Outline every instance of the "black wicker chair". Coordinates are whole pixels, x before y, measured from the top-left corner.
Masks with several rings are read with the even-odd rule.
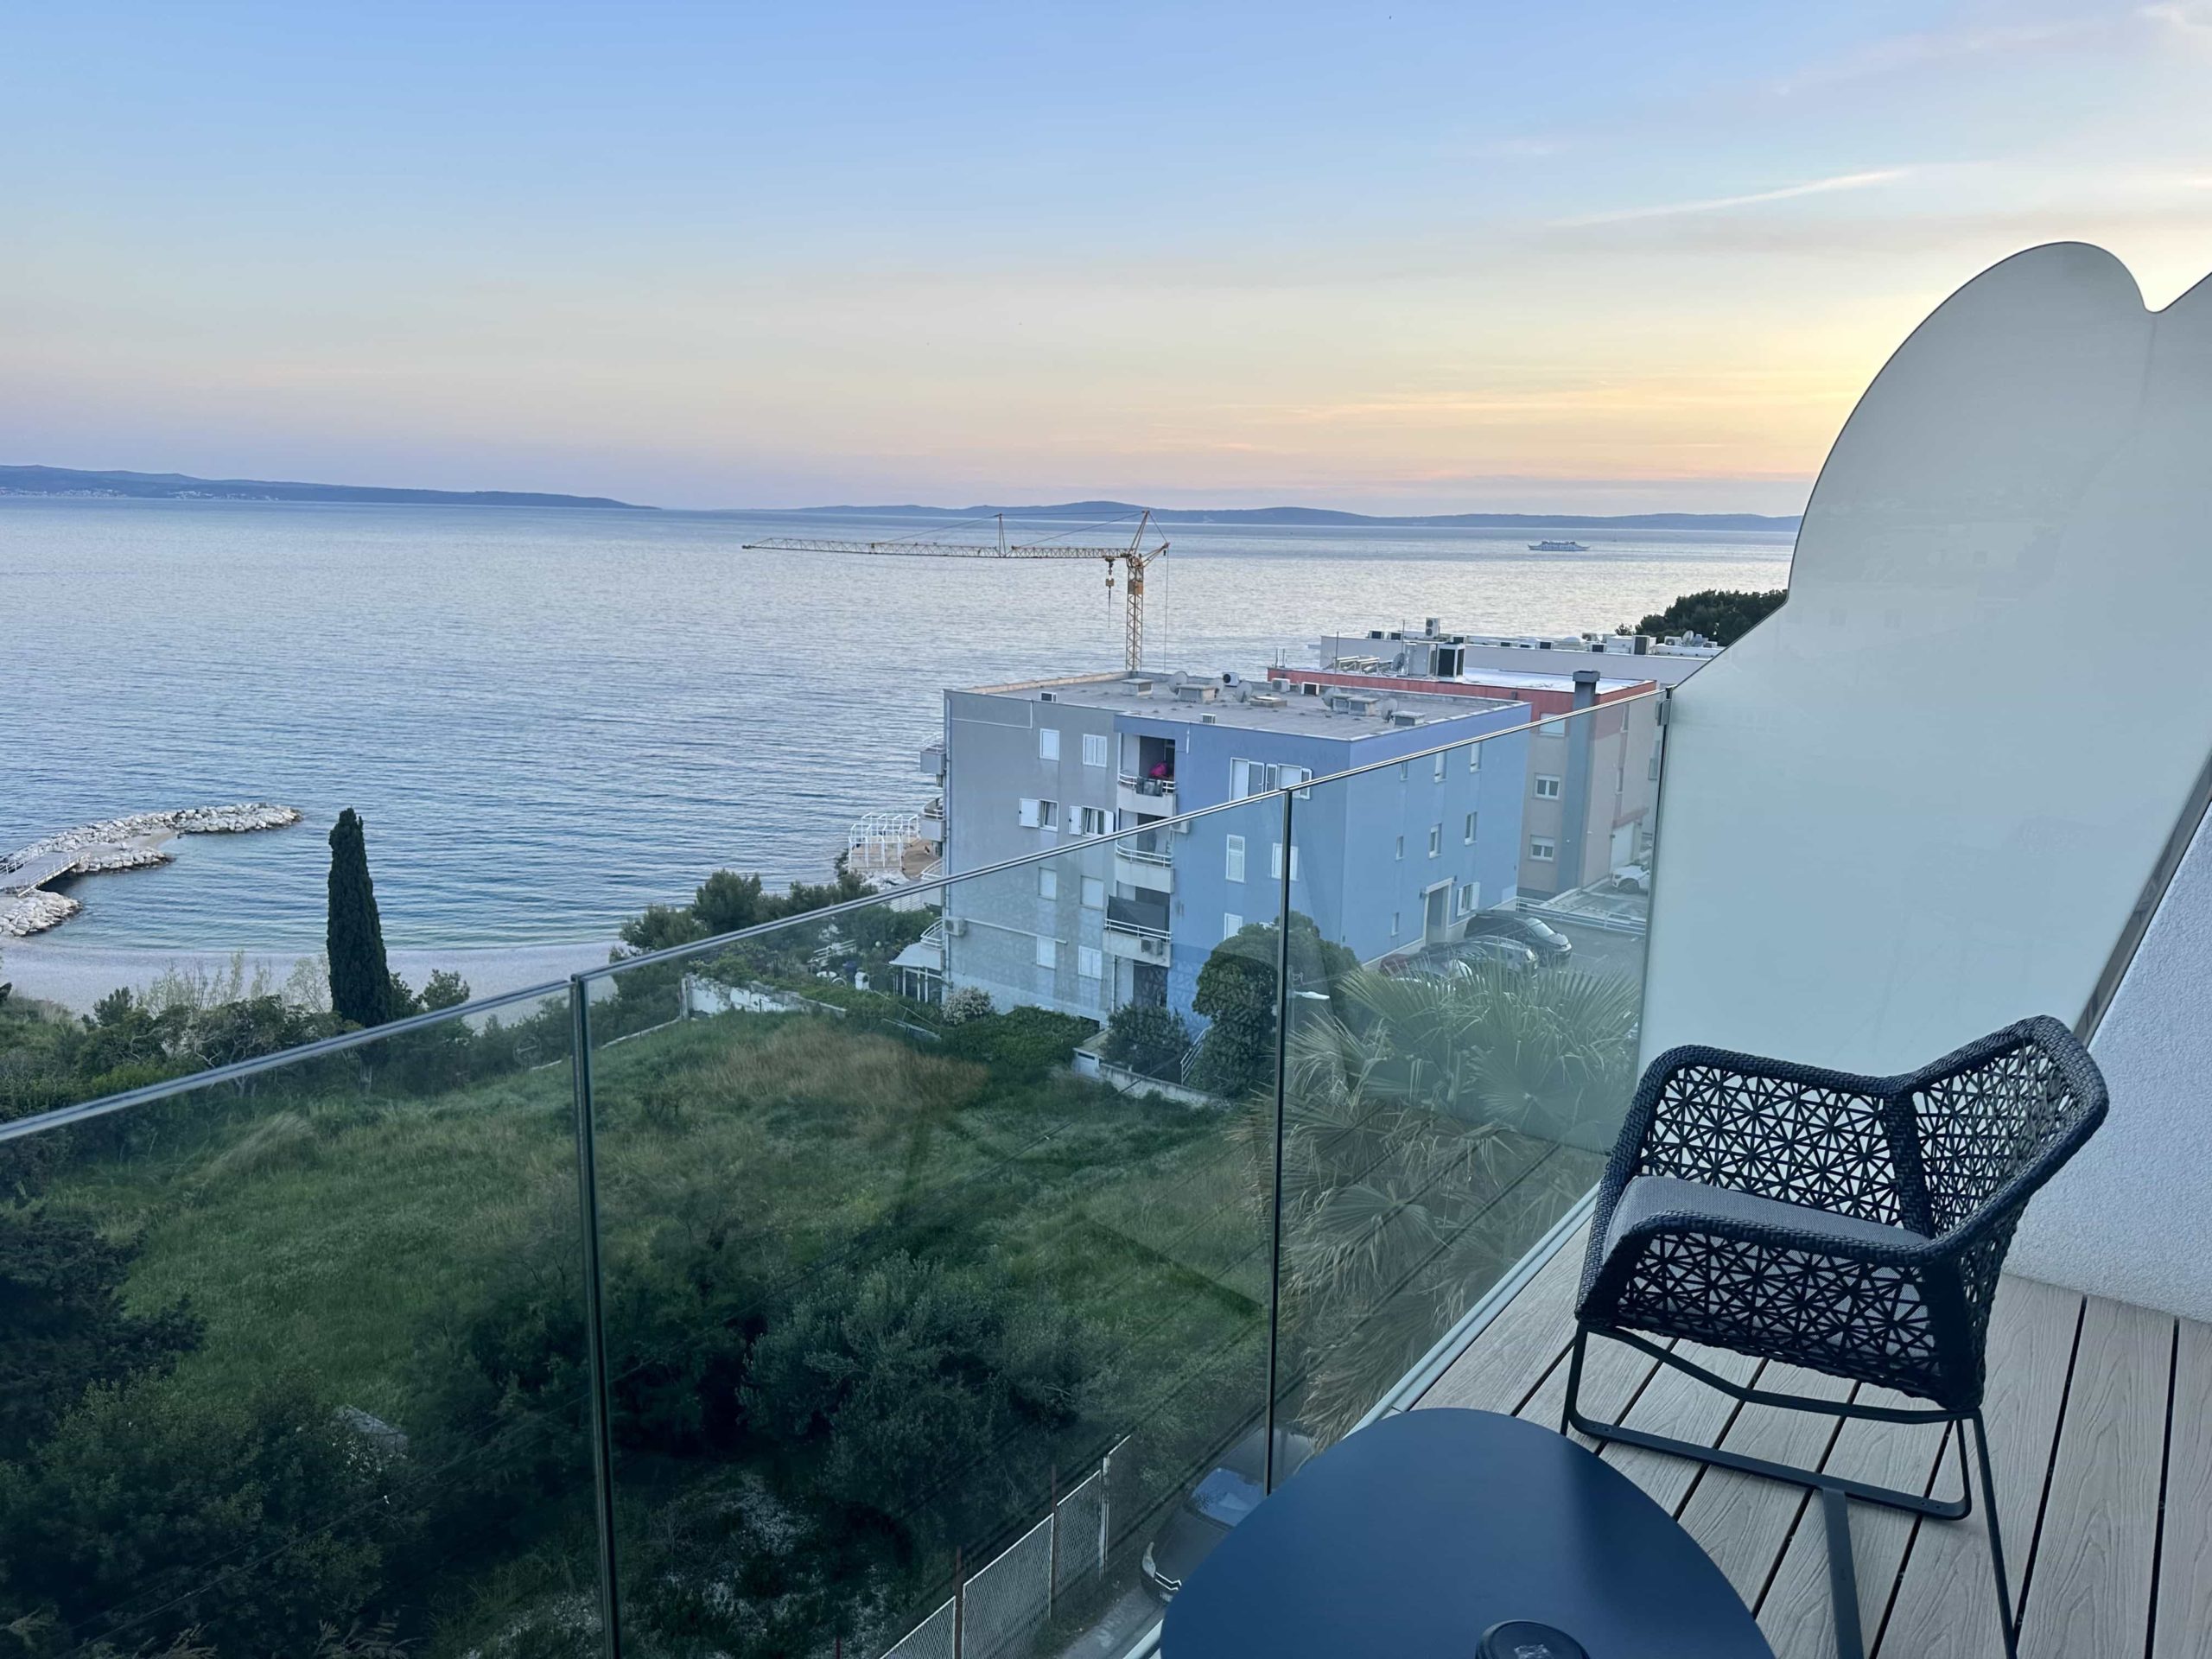
[[[1564,1422],[1582,1433],[1805,1485],[1822,1496],[1840,1655],[1862,1656],[1847,1505],[1854,1497],[1946,1520],[1967,1516],[1972,1502],[1962,1427],[1958,1431],[1961,1494],[1951,1500],[1859,1483],[1586,1418],[1578,1401],[1586,1349],[1593,1333],[1621,1341],[1743,1402],[1897,1423],[1973,1424],[2006,1654],[2018,1651],[1981,1410],[1987,1319],[2003,1262],[2025,1203],[2085,1142],[2107,1109],[2103,1079],[2083,1046],[2056,1020],[2037,1017],[1979,1040],[1916,1072],[1891,1077],[1861,1077],[1694,1046],[1665,1052],[1644,1073],[1599,1190],[1577,1313]],[[1736,1385],[1661,1344],[1674,1337],[1899,1391],[1933,1402],[1924,1410],[1814,1400]]]

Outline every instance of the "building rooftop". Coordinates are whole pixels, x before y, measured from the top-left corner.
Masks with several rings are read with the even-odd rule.
[[[1089,676],[969,688],[975,694],[1066,704],[1116,713],[1194,722],[1211,715],[1214,724],[1251,729],[1306,733],[1351,739],[1517,707],[1514,699],[1395,692],[1378,693],[1343,687],[1339,695],[1285,691],[1265,681],[1217,674],[1142,673]]]
[[[1570,665],[1549,672],[1515,669],[1477,669],[1440,678],[1439,683],[1461,683],[1520,690],[1572,692],[1576,669]],[[1390,676],[1395,673],[1387,658],[1369,658],[1349,653],[1317,670],[1287,669],[1292,676],[1320,672],[1357,672]],[[1597,688],[1600,696],[1651,684],[1649,677],[1611,676],[1601,673]]]

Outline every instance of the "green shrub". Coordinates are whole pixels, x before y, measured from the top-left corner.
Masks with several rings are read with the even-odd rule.
[[[404,1541],[407,1522],[386,1497],[395,1476],[375,1450],[340,1422],[332,1407],[297,1380],[277,1380],[244,1399],[190,1399],[159,1379],[94,1390],[25,1465],[0,1465],[0,1558],[9,1564],[0,1618],[51,1616],[66,1627],[72,1644],[112,1636],[127,1652],[191,1634],[223,1656],[313,1653],[329,1623],[345,1628],[368,1611],[381,1590],[387,1548]]]
[[[939,1052],[950,1058],[967,1059],[988,1066],[995,1083],[1035,1082],[1056,1066],[1067,1065],[1073,1051],[1098,1030],[1096,1021],[1027,1005],[1001,1014],[991,1014],[960,1021],[949,1031]]]
[[[818,1491],[842,1506],[880,1516],[925,1538],[957,1537],[963,1521],[1033,1487],[1053,1430],[1075,1423],[1084,1408],[1090,1369],[1074,1322],[1006,1279],[978,1269],[953,1270],[899,1253],[866,1268],[836,1267],[820,1274],[787,1304],[753,1348],[743,1400],[750,1427],[774,1440],[819,1452]]]
[[[1188,1026],[1178,1014],[1162,1005],[1130,1003],[1116,1010],[1109,1020],[1103,1058],[1109,1062],[1147,1075],[1174,1082],[1181,1082],[1180,1063],[1192,1039]]]

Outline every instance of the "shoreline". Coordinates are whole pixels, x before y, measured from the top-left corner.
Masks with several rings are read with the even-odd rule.
[[[249,985],[259,975],[278,991],[302,963],[320,964],[321,951],[270,950],[225,951],[207,950],[73,945],[60,938],[9,939],[0,950],[0,983],[13,983],[15,997],[57,1004],[76,1014],[89,1014],[97,1001],[120,986],[139,991],[170,971],[227,976],[241,953]],[[390,967],[418,991],[432,970],[447,968],[461,974],[476,999],[564,981],[572,974],[605,965],[616,939],[536,944],[389,949]]]

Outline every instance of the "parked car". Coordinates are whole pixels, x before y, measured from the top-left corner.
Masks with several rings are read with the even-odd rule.
[[[1208,1554],[1257,1507],[1264,1496],[1264,1429],[1256,1429],[1235,1444],[1182,1499],[1144,1553],[1141,1567],[1147,1586],[1163,1600],[1171,1599]],[[1277,1485],[1297,1471],[1316,1450],[1311,1439],[1290,1427],[1275,1429]]]
[[[1448,972],[1454,977],[1469,977],[1483,966],[1497,966],[1516,973],[1534,970],[1542,960],[1535,950],[1518,939],[1491,933],[1473,936],[1450,948]]]
[[[1630,864],[1616,869],[1611,879],[1617,890],[1639,893],[1649,893],[1650,887],[1650,873],[1647,866],[1641,864]]]
[[[1560,965],[1573,949],[1572,942],[1564,934],[1538,918],[1506,911],[1478,912],[1466,924],[1466,938],[1491,938],[1508,939],[1529,948],[1540,961]]]

